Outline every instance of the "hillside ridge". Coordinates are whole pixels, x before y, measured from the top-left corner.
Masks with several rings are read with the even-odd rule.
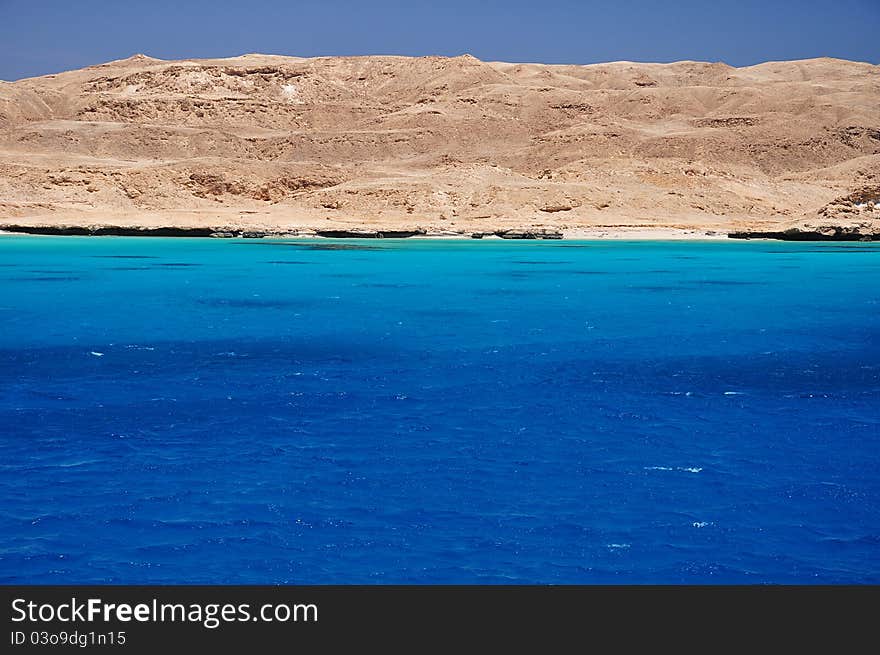
[[[129,58],[65,72],[0,84],[0,226],[189,228],[284,233],[351,231],[461,234],[531,231],[573,234],[657,229],[707,233],[777,233],[789,230],[862,236],[880,234],[880,66],[829,58],[764,63],[738,68],[719,62],[632,63],[627,62],[581,65],[485,62],[467,54],[454,57],[357,56],[304,58],[257,54],[219,59],[160,60],[138,53]]]

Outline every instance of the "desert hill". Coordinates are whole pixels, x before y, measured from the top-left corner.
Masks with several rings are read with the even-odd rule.
[[[0,83],[0,225],[180,227],[288,232],[340,230],[417,230],[465,233],[511,229],[601,233],[622,229],[673,228],[697,232],[770,231],[796,226],[828,231],[837,228],[880,233],[880,66],[832,59],[775,62],[737,69],[721,63],[684,62],[659,64],[621,62],[581,66],[483,62],[471,56],[414,58],[387,56],[310,58],[252,55],[224,59],[167,61],[139,56],[55,75]]]

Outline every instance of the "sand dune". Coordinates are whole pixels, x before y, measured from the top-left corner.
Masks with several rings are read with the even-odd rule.
[[[620,230],[681,229],[691,233],[845,228],[880,234],[880,66],[830,59],[767,63],[738,69],[721,63],[681,62],[670,64],[615,63],[575,66],[484,62],[471,57],[340,57],[308,59],[262,55],[213,60],[165,61],[138,56],[70,72],[0,84],[0,224],[59,226],[167,226],[300,232],[338,230],[422,230],[438,234],[525,230],[604,234]]]

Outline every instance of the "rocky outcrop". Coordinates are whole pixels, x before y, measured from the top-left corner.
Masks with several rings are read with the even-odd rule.
[[[871,185],[862,187],[844,196],[838,197],[820,209],[818,214],[821,219],[840,221],[841,220],[856,220],[863,218],[880,220],[880,185]]]
[[[732,232],[728,234],[729,238],[738,239],[772,239],[790,241],[869,241],[880,240],[880,228],[873,226],[866,225],[862,226],[823,226],[812,228],[806,226],[799,228],[792,228],[782,231],[744,231]]]
[[[562,239],[563,235],[561,232],[549,230],[504,230],[494,232],[494,235],[504,239]]]
[[[346,230],[318,230],[314,232],[319,237],[334,238],[407,238],[415,236],[423,236],[428,233],[424,230],[400,230],[378,231]]]
[[[880,184],[862,186],[847,194],[836,198],[822,207],[814,216],[806,218],[802,223],[789,226],[781,230],[742,230],[729,233],[729,238],[765,238],[796,241],[869,241],[880,240]]]
[[[8,224],[0,224],[0,231],[7,232],[40,235],[100,236],[150,236],[173,237],[210,237],[218,234],[215,228],[152,227],[98,226],[72,226],[68,225],[44,226]]]
[[[760,120],[752,117],[726,117],[722,118],[713,118],[699,119],[694,121],[694,125],[698,127],[721,128],[729,128],[753,126],[759,124]]]

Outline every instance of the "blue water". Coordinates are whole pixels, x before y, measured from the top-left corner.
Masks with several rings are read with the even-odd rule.
[[[0,239],[0,583],[878,583],[880,574],[880,245],[865,244],[434,241],[289,241],[5,236]]]

